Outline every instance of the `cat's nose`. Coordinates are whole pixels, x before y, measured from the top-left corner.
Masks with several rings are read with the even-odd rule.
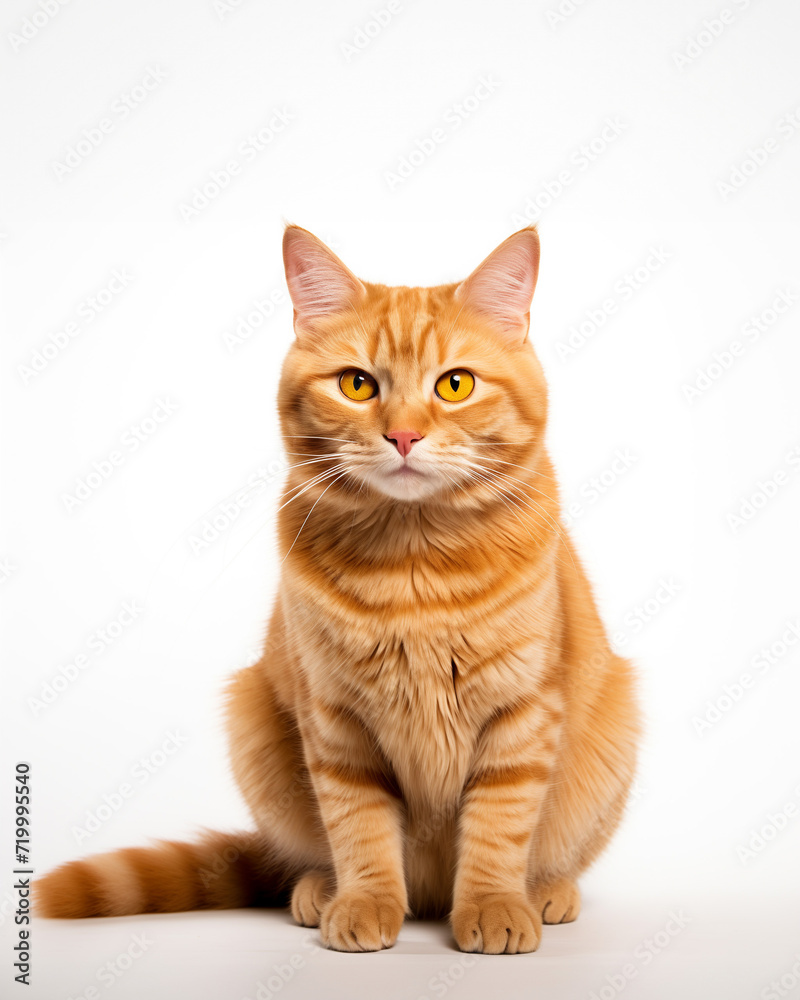
[[[418,441],[422,439],[422,435],[413,430],[395,430],[389,432],[385,437],[394,443],[401,456],[405,458],[409,453],[413,445]]]

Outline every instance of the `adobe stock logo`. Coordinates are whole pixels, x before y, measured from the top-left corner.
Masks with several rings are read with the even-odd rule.
[[[231,14],[239,10],[245,0],[214,0],[213,7],[219,21],[223,21]]]
[[[156,66],[148,65],[144,74],[133,87],[119,94],[112,102],[107,113],[93,125],[84,128],[80,136],[65,149],[60,159],[54,161],[52,165],[54,176],[59,180],[63,180],[70,175],[105,142],[106,138],[116,130],[118,125],[129,118],[167,78],[165,71]]]
[[[622,621],[624,628],[614,631],[612,635],[612,641],[616,647],[620,648],[626,645],[632,636],[637,635],[683,592],[683,585],[671,576],[660,578],[654,591],[643,601],[626,613]]]
[[[673,253],[662,246],[651,245],[648,249],[647,254],[637,265],[615,281],[607,296],[593,308],[586,309],[583,318],[570,326],[568,335],[554,345],[560,361],[566,362],[576,355],[611,319],[619,313],[624,305],[631,300],[672,257]]]
[[[743,157],[729,168],[726,178],[717,181],[717,190],[724,202],[739,191],[781,150],[781,144],[790,140],[800,133],[800,106],[778,119],[774,131],[762,142],[747,148]]]
[[[265,323],[271,319],[280,306],[286,305],[288,301],[286,294],[282,287],[277,287],[253,301],[247,310],[236,318],[231,325],[222,335],[222,340],[230,356],[250,339]]]
[[[736,534],[744,528],[764,510],[779,494],[795,482],[800,474],[800,444],[796,444],[785,455],[782,465],[764,477],[759,479],[754,488],[748,494],[739,497],[735,509],[729,512],[726,520],[731,531]]]
[[[673,52],[673,63],[679,70],[683,71],[706,53],[722,36],[727,34],[729,28],[737,19],[739,13],[748,9],[752,5],[752,0],[733,0],[732,6],[722,8],[717,12],[717,16],[705,18],[696,33],[688,38],[682,51]]]
[[[572,152],[565,165],[557,173],[543,183],[537,191],[527,197],[525,205],[520,211],[512,213],[511,218],[512,226],[521,227],[540,221],[543,213],[565,194],[581,174],[594,164],[627,129],[629,125],[617,116],[608,116],[599,132]]]
[[[95,980],[104,985],[106,989],[113,987],[117,981],[129,971],[133,965],[156,943],[143,934],[136,933],[131,936],[128,946],[96,970],[95,975]],[[94,986],[87,986],[79,996],[68,996],[66,1000],[97,1000],[100,991]]]
[[[567,528],[571,528],[575,521],[584,515],[590,507],[597,503],[640,459],[626,447],[616,451],[614,457],[608,465],[595,475],[586,480],[578,489],[577,494],[581,499],[573,499],[564,502],[563,513],[564,524]]]
[[[139,758],[129,771],[130,780],[121,782],[118,786],[102,796],[102,801],[93,809],[86,810],[84,826],[75,825],[72,829],[73,836],[78,846],[91,837],[116,815],[123,808],[124,804],[134,796],[139,788],[147,784],[190,739],[178,731],[169,731],[160,745],[146,755]]]
[[[800,641],[800,619],[787,620],[782,627],[782,631],[761,647],[748,663],[748,669],[742,671],[734,678],[723,684],[722,689],[713,700],[708,700],[702,710],[691,717],[691,722],[698,736],[703,737],[737,705],[745,699],[748,691],[756,687],[760,679],[768,673],[794,651]]]
[[[9,32],[8,39],[14,52],[18,52],[29,44],[41,31],[47,27],[60,12],[62,7],[66,6],[69,0],[39,0],[36,11],[24,18],[17,32]]]
[[[38,693],[28,698],[28,707],[34,718],[59,699],[82,675],[90,667],[138,621],[144,609],[136,600],[124,600],[114,616],[92,632],[85,641],[81,650],[70,660],[58,666],[56,670],[40,683]]]
[[[798,302],[798,294],[790,287],[776,289],[769,303],[758,312],[750,315],[739,331],[739,335],[718,350],[684,382],[681,388],[682,395],[687,402],[694,403],[709,389],[720,381],[748,352],[750,347],[758,343]]]
[[[374,41],[403,9],[402,0],[389,0],[384,7],[372,10],[368,19],[356,28],[350,42],[341,42],[340,50],[347,63],[369,47]]]
[[[612,1000],[624,991],[631,981],[638,978],[642,970],[649,965],[668,948],[677,936],[692,922],[692,918],[682,909],[670,911],[665,925],[650,937],[644,939],[633,951],[632,959],[616,972],[605,977],[606,983],[600,989],[589,994],[589,1000]]]
[[[40,346],[33,351],[27,364],[18,364],[17,371],[23,385],[27,387],[45,371],[55,359],[59,357],[83,331],[87,327],[103,314],[108,307],[130,286],[135,276],[126,268],[115,268],[99,289],[82,300],[75,312],[75,317],[49,336]]]
[[[781,976],[780,980],[772,980],[760,993],[761,1000],[781,1000],[785,997],[794,992],[800,981],[800,953],[794,955],[794,964],[785,972]]]
[[[559,0],[559,3],[546,11],[545,16],[548,23],[552,30],[556,30],[578,11],[586,2],[586,0]]]
[[[749,861],[756,859],[769,845],[774,840],[800,817],[800,808],[797,801],[800,796],[800,784],[793,791],[790,798],[784,802],[782,806],[766,814],[759,826],[751,829],[745,842],[738,845],[736,849],[736,853],[742,865],[747,865]]]
[[[82,506],[96,494],[116,473],[121,467],[125,466],[131,456],[138,453],[142,447],[150,441],[156,433],[180,408],[177,402],[168,397],[160,397],[155,400],[153,405],[145,416],[128,426],[120,435],[114,447],[105,454],[92,462],[91,468],[75,480],[72,492],[63,492],[60,497],[65,509],[70,514]]]
[[[178,204],[178,211],[182,220],[187,223],[191,223],[220,196],[243,171],[268,149],[279,135],[283,134],[291,122],[295,121],[295,115],[283,107],[272,109],[271,118],[257,130],[249,134],[237,144],[236,155],[231,157],[221,166],[210,171],[204,180],[194,187],[188,197]]]
[[[246,511],[258,496],[265,492],[288,468],[288,464],[284,458],[272,460],[268,465],[263,465],[249,477],[239,490],[215,506],[188,537],[188,543],[194,555],[199,555],[224,535]]]

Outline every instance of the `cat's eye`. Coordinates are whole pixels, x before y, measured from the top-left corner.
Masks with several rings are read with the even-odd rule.
[[[455,369],[444,374],[436,381],[436,393],[442,399],[449,402],[457,402],[465,399],[472,393],[475,383],[474,375],[463,369]]]
[[[339,379],[339,386],[344,395],[354,401],[365,401],[375,396],[379,390],[374,378],[365,372],[357,369],[349,369],[342,373]]]

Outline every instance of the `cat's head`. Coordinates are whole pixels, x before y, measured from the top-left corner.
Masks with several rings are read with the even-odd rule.
[[[528,340],[529,312],[538,272],[539,240],[535,228],[526,228],[509,237],[461,283],[428,288],[390,287],[362,282],[319,240],[303,228],[288,226],[284,239],[284,263],[294,310],[295,339],[282,369],[279,402],[286,449],[298,473],[321,476],[318,483],[365,497],[375,493],[401,501],[430,502],[456,497],[478,501],[506,489],[542,442],[546,415],[546,387],[541,367]]]

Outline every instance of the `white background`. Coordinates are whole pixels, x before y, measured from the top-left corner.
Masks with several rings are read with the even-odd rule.
[[[73,0],[49,18],[33,0],[7,0],[2,11],[3,169],[3,465],[4,760],[0,996],[23,995],[12,970],[12,770],[17,759],[31,761],[34,792],[33,862],[39,871],[95,851],[248,822],[228,773],[220,712],[225,678],[254,657],[278,574],[272,533],[282,460],[274,404],[279,365],[292,336],[280,261],[282,222],[295,221],[322,236],[365,280],[430,285],[463,277],[511,231],[540,218],[542,264],[531,333],[552,387],[550,442],[567,502],[581,505],[571,525],[617,647],[637,662],[648,726],[636,792],[619,837],[583,882],[585,910],[576,924],[546,930],[533,957],[462,959],[443,925],[407,923],[394,950],[369,957],[329,954],[282,912],[206,913],[34,925],[32,998],[136,997],[252,998],[294,955],[298,967],[286,984],[273,978],[260,995],[323,997],[556,996],[709,997],[800,996],[800,881],[799,642],[786,627],[798,621],[798,379],[800,121],[797,41],[800,16],[793,1],[561,0],[506,1],[402,0],[380,32],[358,35],[385,2],[292,3]],[[127,949],[136,932],[153,943],[111,986],[96,971]],[[226,526],[219,506],[266,468],[270,480]],[[126,781],[135,791],[89,838],[75,832]],[[190,220],[184,206],[233,159],[240,169]],[[116,450],[124,460],[78,504],[64,499]],[[281,302],[238,345],[224,339],[269,296]],[[131,437],[163,398],[178,408],[132,451]],[[445,138],[399,182],[390,176],[437,127]],[[255,155],[241,149],[278,111],[289,121]],[[116,620],[125,601],[142,608],[109,646],[96,637]],[[172,734],[186,741],[143,781],[141,767]],[[98,314],[90,303],[118,271],[131,276]],[[206,517],[223,525],[217,540],[194,552]],[[559,347],[583,323],[584,343],[567,356]],[[748,498],[759,506],[737,526],[729,518]],[[767,311],[780,291],[792,304],[780,317]],[[767,839],[748,856],[741,849],[762,828]]]

